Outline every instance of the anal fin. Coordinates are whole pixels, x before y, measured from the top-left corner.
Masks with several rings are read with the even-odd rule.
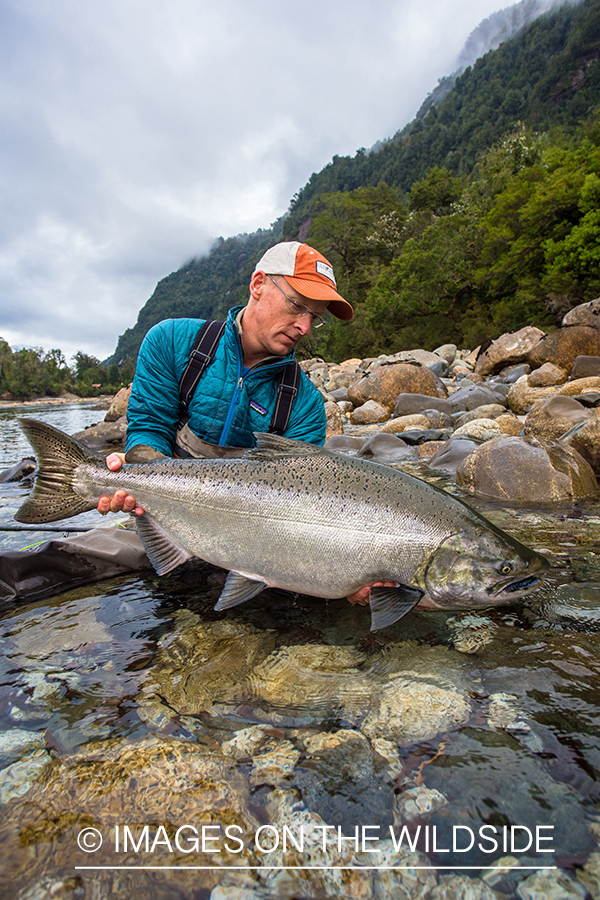
[[[135,517],[138,533],[150,562],[159,575],[165,574],[193,557],[187,549],[174,542],[160,527],[155,521],[146,514]]]
[[[371,588],[370,595],[371,621],[371,631],[379,630],[393,624],[413,609],[425,594],[422,590],[401,584],[395,587],[376,586]]]
[[[217,603],[214,608],[217,611],[221,611],[226,610],[241,604],[252,598],[266,588],[265,582],[251,579],[235,571],[230,571],[228,575],[222,592]]]

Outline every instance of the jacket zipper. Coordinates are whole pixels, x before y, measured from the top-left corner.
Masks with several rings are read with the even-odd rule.
[[[244,381],[244,377],[241,373],[241,360],[238,345],[238,378],[232,398],[225,423],[220,437],[218,446],[226,446],[233,418],[235,414],[239,402]],[[247,373],[246,378],[250,377],[252,373],[260,370],[261,372],[273,368],[279,368],[283,363],[273,363],[267,366],[261,366],[255,369],[252,369]],[[290,361],[283,364],[290,364]]]

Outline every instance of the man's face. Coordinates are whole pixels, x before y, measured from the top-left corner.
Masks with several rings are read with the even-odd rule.
[[[254,272],[249,289],[254,302],[253,309],[253,337],[262,347],[267,355],[285,356],[296,346],[300,339],[310,333],[314,323],[313,315],[324,316],[328,303],[307,298],[299,294],[282,275],[269,276],[261,272]],[[246,330],[246,316],[243,323]]]

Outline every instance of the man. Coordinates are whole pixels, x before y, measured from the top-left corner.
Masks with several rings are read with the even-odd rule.
[[[230,310],[226,327],[212,360],[202,374],[189,405],[189,420],[182,426],[179,388],[201,320],[186,319],[168,320],[152,328],[142,344],[129,404],[126,454],[112,454],[106,459],[110,470],[117,470],[124,461],[145,461],[166,456],[238,456],[255,443],[253,432],[266,430],[277,399],[277,383],[283,366],[294,365],[294,347],[320,323],[326,311],[347,322],[354,316],[351,305],[337,293],[333,269],[327,259],[308,245],[297,242],[283,242],[269,249],[258,262],[250,281],[248,305]],[[321,395],[303,372],[284,436],[323,445],[325,438],[326,419]],[[101,497],[97,507],[100,513],[137,511],[134,497],[118,490],[112,497]]]

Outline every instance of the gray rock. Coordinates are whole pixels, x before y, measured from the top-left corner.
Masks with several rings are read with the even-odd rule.
[[[365,442],[365,437],[346,435],[341,434],[332,436],[325,441],[324,447],[326,450],[330,450],[338,452],[354,452],[359,451]]]
[[[413,429],[401,432],[402,439],[411,446],[417,446],[432,441],[447,441],[450,437],[450,432],[437,429],[429,429],[425,430]]]
[[[492,404],[507,405],[504,397],[494,390],[482,384],[478,384],[465,387],[461,387],[457,391],[450,395],[449,400],[455,411],[462,409],[469,411],[481,406]]]
[[[598,392],[591,391],[581,394],[573,395],[572,399],[574,399],[588,409],[598,408],[600,405],[600,393]]]
[[[453,363],[456,357],[457,352],[457,348],[455,344],[446,344],[441,346],[433,351],[436,355],[442,358],[447,364],[449,366]]]
[[[600,376],[600,356],[590,356],[580,355],[574,361],[571,375],[572,379],[594,376]]]
[[[101,422],[95,425],[90,426],[83,431],[72,436],[79,440],[91,449],[101,453],[108,454],[117,451],[124,451],[127,429],[127,423],[123,418],[119,421],[115,422]]]
[[[339,388],[329,391],[330,395],[336,402],[345,401],[349,401],[348,392],[347,386],[343,388]]]
[[[433,409],[443,412],[448,415],[460,408],[460,404],[454,404],[448,399],[444,399],[427,395],[408,393],[400,393],[397,398],[394,409],[394,417],[398,417],[422,412],[426,409],[430,410]]]
[[[453,428],[453,420],[448,414],[436,409],[426,409],[421,412],[428,420],[432,428]]]
[[[504,334],[490,344],[488,348],[478,356],[475,368],[476,372],[482,375],[489,375],[502,369],[508,365],[526,361],[528,353],[545,337],[544,333],[541,329],[531,326],[527,326],[516,332]]]
[[[523,375],[529,375],[531,371],[531,367],[526,363],[522,363],[517,365],[511,365],[504,368],[498,373],[498,377],[506,384],[511,384],[515,382]]]
[[[551,440],[556,440],[569,431],[572,427],[588,420],[591,414],[583,405],[570,396],[556,395],[545,401],[540,401],[535,404],[527,415],[524,425],[524,433]]]
[[[437,362],[428,366],[429,370],[434,374],[442,378],[447,376],[448,372],[448,365],[443,359]]]
[[[447,443],[429,462],[429,467],[432,469],[454,475],[462,461],[479,446],[478,442],[464,438],[451,438]]]
[[[595,299],[579,305],[570,310],[564,317],[562,321],[562,326],[579,325],[586,325],[600,329],[600,298]]]
[[[398,462],[414,456],[414,451],[399,436],[392,434],[376,434],[367,439],[357,454],[360,458],[369,459],[380,462]]]
[[[35,471],[36,465],[35,460],[31,458],[27,458],[22,460],[15,465],[7,469],[0,471],[0,483],[10,483],[20,481],[29,476]]]

